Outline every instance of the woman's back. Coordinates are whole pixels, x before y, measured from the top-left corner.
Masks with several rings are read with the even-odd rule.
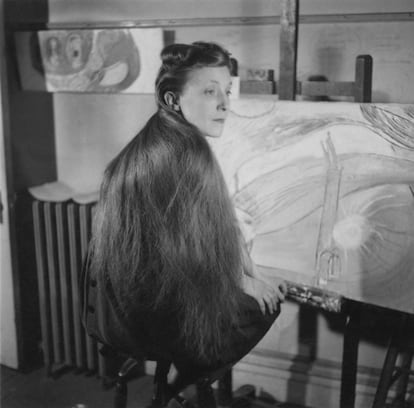
[[[221,171],[205,137],[220,137],[228,111],[230,86],[230,55],[218,45],[210,43],[195,43],[191,45],[177,44],[166,47],[162,54],[162,64],[156,82],[158,110],[137,135],[106,168],[94,220],[87,275],[89,280],[97,280],[96,290],[88,289],[88,293],[107,302],[108,318],[117,320],[115,326],[122,325],[135,348],[134,340],[146,352],[167,354],[187,380],[215,372],[218,368],[233,364],[250,350],[264,335],[280,311],[279,303],[284,297],[282,288],[273,288],[254,275],[254,268],[247,252]]]

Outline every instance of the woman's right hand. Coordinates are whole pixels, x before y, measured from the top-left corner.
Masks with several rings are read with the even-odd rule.
[[[265,314],[267,309],[270,313],[275,313],[278,309],[278,304],[284,301],[287,289],[286,288],[286,284],[283,282],[281,282],[276,289],[270,285],[262,280],[247,275],[243,275],[243,279],[242,283],[244,292],[249,295],[253,297],[258,303],[263,314]]]

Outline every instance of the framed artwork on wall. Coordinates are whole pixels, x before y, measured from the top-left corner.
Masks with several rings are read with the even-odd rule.
[[[23,90],[55,92],[121,93],[153,93],[155,80],[160,64],[160,53],[163,46],[163,30],[158,28],[142,28],[126,29],[87,29],[65,30],[25,31],[15,33],[15,39],[19,73]]]

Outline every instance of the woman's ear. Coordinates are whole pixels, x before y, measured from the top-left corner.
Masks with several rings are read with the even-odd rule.
[[[168,107],[169,107],[175,110],[175,111],[179,111],[180,109],[180,107],[178,103],[178,99],[176,95],[171,91],[169,91],[164,94],[164,100]]]

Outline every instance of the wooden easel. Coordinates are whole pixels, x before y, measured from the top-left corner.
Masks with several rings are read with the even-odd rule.
[[[297,95],[304,95],[312,97],[325,96],[346,96],[353,97],[355,102],[370,102],[372,85],[372,57],[368,55],[361,55],[356,58],[355,75],[354,81],[346,82],[337,82],[315,81],[297,82],[296,75],[297,49],[299,5],[299,0],[281,0],[280,35],[280,58],[279,77],[278,81],[265,87],[258,82],[257,84],[252,83],[248,84],[251,93],[275,93],[279,94],[279,100],[295,100]],[[344,313],[345,319],[340,398],[340,408],[353,408],[355,404],[355,396],[360,328],[361,303],[344,299],[336,300],[332,304],[341,305],[340,310],[336,308],[331,311]],[[312,299],[321,298],[320,294],[313,297],[311,292],[302,297],[297,295],[298,291],[290,291],[290,298],[309,305],[319,307],[326,310],[326,303],[319,304]],[[219,385],[219,393],[227,402],[229,399],[229,383],[231,389],[231,372]]]
[[[280,100],[295,100],[297,94],[312,96],[340,96],[352,96],[356,102],[371,102],[372,77],[372,58],[366,55],[357,57],[354,82],[306,82],[298,83],[296,79],[297,44],[298,32],[299,0],[281,0],[282,9],[280,23],[281,27],[280,38],[280,72],[277,87]],[[346,316],[343,347],[340,404],[340,408],[353,408],[355,404],[355,394],[357,370],[361,303],[346,300],[342,311]]]
[[[297,81],[296,67],[297,59],[297,43],[299,24],[299,0],[281,0],[280,33],[280,51],[279,78],[276,83],[271,77],[266,81],[241,81],[241,92],[253,94],[278,94],[279,100],[295,100],[297,95],[301,95],[310,97],[326,96],[324,97],[339,96],[352,97],[355,102],[371,102],[372,76],[372,57],[368,55],[361,55],[356,57],[355,74],[354,81]]]
[[[280,35],[280,55],[279,78],[278,82],[267,81],[267,83],[250,81],[247,87],[250,93],[277,93],[280,100],[295,100],[297,95],[305,95],[310,97],[327,96],[346,96],[353,97],[355,102],[370,102],[372,85],[372,57],[368,55],[361,55],[356,58],[355,73],[355,81],[343,82],[309,81],[297,82],[296,75],[299,4],[299,0],[281,0]],[[313,297],[311,292],[302,297],[298,291],[291,291],[288,296],[293,300],[326,310],[326,304],[341,305],[330,311],[343,313],[345,317],[344,337],[342,363],[340,402],[340,408],[353,408],[355,404],[355,396],[360,328],[361,303],[344,299],[336,299],[332,302],[319,303],[313,299],[321,299],[320,293]],[[219,405],[229,405],[232,400],[232,387],[231,370],[219,381],[218,390]]]
[[[355,73],[355,81],[343,82],[310,81],[298,82],[296,78],[297,46],[298,30],[299,0],[281,0],[280,35],[280,56],[279,79],[276,83],[271,80],[265,82],[259,81],[250,81],[245,88],[251,93],[263,94],[268,93],[277,93],[280,100],[295,100],[297,95],[304,95],[312,97],[325,96],[346,96],[353,97],[355,102],[370,102],[372,85],[372,57],[368,55],[361,55],[356,58]],[[360,328],[361,303],[344,299],[336,299],[332,302],[326,302],[320,305],[315,299],[321,299],[320,293],[313,297],[311,293],[306,293],[306,296],[300,296],[300,291],[289,291],[289,297],[293,300],[326,310],[326,304],[341,305],[330,311],[343,313],[345,317],[344,337],[342,363],[340,402],[340,408],[353,408],[355,404],[355,396]],[[218,383],[218,395],[219,405],[230,405],[232,400],[232,375],[230,370]],[[260,402],[260,406],[272,406],[269,404]],[[251,405],[255,405],[254,400]]]

